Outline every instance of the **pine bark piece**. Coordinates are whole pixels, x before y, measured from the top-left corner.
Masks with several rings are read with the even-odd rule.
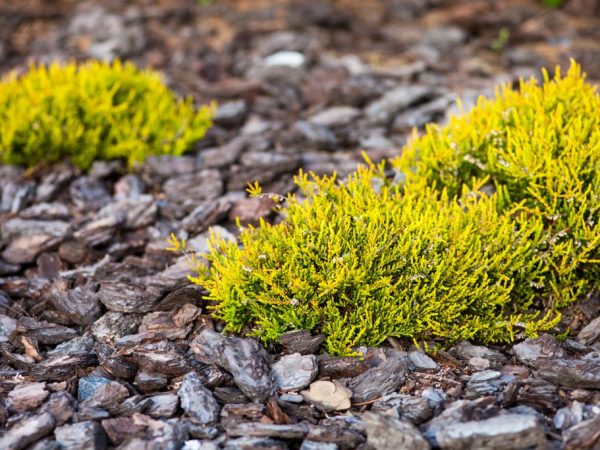
[[[405,356],[396,356],[390,358],[379,365],[368,370],[350,381],[348,386],[353,393],[352,401],[356,403],[366,402],[390,393],[398,389],[405,381],[405,374],[408,370],[408,362]]]
[[[212,393],[208,389],[203,386],[201,378],[194,372],[189,372],[184,377],[178,392],[182,408],[192,419],[192,420],[201,424],[206,425],[217,421],[219,417],[220,407]]]
[[[85,421],[59,427],[55,429],[54,433],[56,440],[59,444],[61,449],[68,450],[98,450],[106,448],[107,442],[106,434],[100,425],[91,421]]]
[[[181,353],[176,348],[173,344],[168,341],[162,341],[155,343],[151,343],[140,346],[132,353],[133,360],[138,366],[147,371],[162,373],[173,376],[178,376],[189,372],[191,368]]]
[[[319,378],[329,378],[333,380],[341,378],[351,378],[356,377],[367,371],[369,368],[368,364],[355,358],[349,357],[327,357],[319,359]]]
[[[422,396],[418,397],[394,393],[386,396],[374,403],[371,409],[372,412],[377,412],[381,414],[394,416],[404,421],[408,421],[416,425],[426,422],[433,417],[435,411],[435,407],[430,400]]]
[[[188,436],[187,424],[180,420],[176,419],[167,421],[159,420],[155,420],[139,414],[134,414],[134,418],[137,423],[147,425],[147,437],[153,442],[150,448],[169,449],[178,449],[182,447],[184,442]]]
[[[134,383],[138,390],[144,393],[153,392],[162,390],[167,387],[168,379],[164,374],[150,372],[143,370],[137,372]]]
[[[242,438],[228,439],[223,448],[226,450],[253,450],[257,449],[266,450],[286,450],[289,448],[286,442],[271,438],[240,437]]]
[[[50,358],[30,368],[29,375],[36,381],[63,381],[72,377],[74,373],[83,368],[91,366],[97,363],[97,358],[94,353],[85,354],[63,355]]]
[[[489,360],[492,364],[493,367],[504,364],[507,359],[505,355],[498,351],[482,346],[476,346],[467,341],[462,341],[451,348],[450,353],[462,360],[467,361],[473,358],[483,358]]]
[[[515,450],[532,448],[544,442],[544,431],[537,418],[533,416],[518,414],[507,414],[480,421],[472,421],[460,423],[452,423],[438,431],[435,435],[436,440],[441,450],[465,450],[469,449],[486,450],[501,450],[509,448]]]
[[[127,313],[142,313],[151,311],[159,300],[163,290],[153,286],[144,287],[147,283],[144,279],[130,281],[122,280],[101,283],[101,285],[97,295],[100,302],[102,302],[108,310]]]
[[[175,177],[170,177],[163,186],[164,192],[169,199],[175,202],[182,202],[186,199],[191,198],[195,201],[210,200],[217,198],[223,193],[223,180],[218,170],[207,169]]]
[[[58,345],[53,349],[48,351],[45,356],[49,357],[90,353],[94,346],[94,340],[88,333],[65,342]]]
[[[324,336],[319,334],[314,336],[305,330],[294,330],[282,334],[279,339],[280,344],[284,347],[287,353],[299,353],[303,355],[315,354],[318,350],[324,340]]]
[[[154,222],[156,215],[158,209],[156,203],[151,195],[142,195],[132,198],[127,198],[112,202],[100,209],[96,215],[97,219],[115,217],[122,226],[126,229],[134,229],[150,225]]]
[[[385,416],[378,414],[367,412],[362,415],[362,419],[365,426],[367,437],[367,443],[376,450],[398,450],[402,449],[411,450],[430,450],[429,444],[414,425],[409,422],[402,421],[390,416]]]
[[[578,360],[557,359],[553,360],[541,360],[538,364],[538,376],[556,385],[576,389],[600,389],[600,359],[584,359]]]
[[[46,383],[42,382],[37,382],[39,383],[22,384],[15,387],[12,391],[8,393],[9,409],[15,412],[21,412],[29,410],[33,410],[36,408],[48,397],[49,393],[46,388]]]
[[[29,317],[22,317],[17,324],[17,328],[13,334],[13,336],[20,334],[26,334],[27,337],[35,339],[38,343],[48,345],[58,344],[71,339],[77,337],[78,333],[73,329],[60,325],[43,321],[38,321]]]
[[[69,289],[65,280],[60,279],[55,281],[52,287],[50,298],[57,310],[63,313],[74,323],[78,325],[85,326],[95,321],[101,314],[101,310],[95,293],[88,287],[77,287],[73,289]]]
[[[244,404],[248,403],[250,399],[238,388],[234,386],[219,386],[214,389],[214,394],[217,399],[222,403],[224,403],[226,408],[229,404]]]
[[[147,398],[150,400],[148,406],[144,410],[147,415],[154,418],[170,418],[174,416],[179,405],[179,399],[177,395],[173,393],[160,393],[162,394],[153,395]]]
[[[184,339],[191,332],[194,319],[199,315],[200,311],[196,306],[190,304],[186,304],[175,310],[171,311],[159,311],[150,313],[145,316],[139,329],[139,333],[149,332],[159,333],[167,339]]]
[[[597,449],[600,445],[600,415],[594,418],[586,420],[566,430],[563,434],[563,441],[566,450],[592,450]]]
[[[262,346],[252,339],[244,339],[232,336],[224,337],[217,333],[204,329],[189,346],[200,361],[206,364],[216,364],[232,374],[235,384],[250,398],[256,402],[263,403],[267,401],[270,396],[274,394],[274,387],[270,368],[267,362],[266,352]]]
[[[467,399],[474,399],[486,396],[493,396],[500,398],[504,391],[511,388],[516,388],[516,384],[515,377],[511,375],[504,375],[497,371],[490,370],[486,370],[473,373],[466,386],[464,397]]]
[[[0,437],[0,448],[4,450],[19,450],[24,448],[51,432],[55,426],[55,422],[51,414],[46,412],[41,414],[23,419],[9,429],[3,437]]]
[[[553,412],[563,404],[562,400],[558,393],[558,389],[556,385],[543,379],[535,378],[528,378],[519,383],[520,385],[517,391],[516,402],[518,404],[529,405],[540,411],[549,412]]]
[[[95,339],[99,341],[111,343],[120,338],[136,332],[141,324],[142,318],[141,314],[125,314],[120,312],[108,311],[92,324],[91,333]]]
[[[8,342],[12,334],[17,328],[17,320],[5,315],[0,314],[0,342]]]
[[[138,369],[136,365],[127,358],[123,356],[121,356],[110,346],[101,342],[97,342],[94,348],[98,358],[98,364],[107,372],[117,379],[124,379],[128,380],[134,378],[135,375]]]
[[[40,411],[43,412],[47,412],[51,414],[55,421],[56,426],[60,426],[67,422],[74,414],[76,401],[68,392],[63,391],[59,392],[55,392],[51,394],[49,399],[42,407]]]
[[[410,370],[413,371],[425,371],[423,372],[432,371],[438,371],[440,368],[438,364],[430,357],[426,354],[422,352],[418,351],[411,351],[408,355]]]
[[[102,420],[101,424],[110,441],[114,445],[119,445],[128,439],[137,437],[140,438],[144,436],[145,426],[134,423],[134,419],[130,417],[117,417],[119,418],[114,418]]]
[[[89,398],[101,387],[110,383],[112,380],[103,376],[93,375],[94,374],[79,378],[78,382],[77,393],[77,397],[79,402],[83,402]]]
[[[593,320],[583,328],[581,330],[577,336],[577,340],[581,343],[588,345],[590,345],[598,341],[600,334],[600,316]]]
[[[339,449],[346,449],[365,448],[361,445],[366,442],[362,422],[353,416],[345,416],[347,418],[341,417],[337,420],[326,419],[321,421],[319,425],[311,427],[306,439],[312,441],[331,443],[335,443]]]
[[[53,237],[45,234],[39,234],[31,236],[20,236],[10,241],[7,247],[2,253],[2,259],[11,264],[24,264],[33,263],[38,256],[43,252],[48,251],[57,246],[62,242],[62,238]]]

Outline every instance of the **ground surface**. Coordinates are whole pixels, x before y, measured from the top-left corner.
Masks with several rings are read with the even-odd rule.
[[[425,448],[600,448],[600,323],[597,298],[591,297],[567,314],[572,336],[560,345],[550,337],[492,350],[465,343],[431,357],[411,351],[410,344],[394,341],[379,349],[364,349],[365,361],[328,357],[319,351],[320,338],[294,334],[286,336],[284,346],[264,351],[254,341],[221,337],[200,299],[199,290],[185,281],[188,265],[165,251],[165,239],[173,230],[202,250],[208,226],[217,225],[235,235],[234,216],[249,224],[271,214],[268,202],[245,198],[245,183],[258,179],[269,193],[293,190],[292,176],[300,167],[320,173],[339,172],[342,176],[355,168],[362,148],[375,160],[397,154],[412,129],[431,121],[443,121],[459,95],[467,106],[480,94],[490,94],[497,82],[511,82],[576,57],[593,82],[600,79],[600,5],[597,1],[571,0],[563,9],[547,9],[536,0],[470,1],[219,1],[209,5],[181,0],[102,2],[3,0],[0,4],[0,71],[27,69],[27,61],[119,56],[163,71],[171,87],[202,102],[216,99],[220,105],[215,126],[194,152],[180,159],[150,159],[136,173],[126,174],[121,163],[97,163],[87,176],[64,164],[27,172],[15,167],[0,167],[0,449],[106,448],[268,449]]]

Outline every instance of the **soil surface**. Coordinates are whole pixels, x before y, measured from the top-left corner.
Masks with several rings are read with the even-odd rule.
[[[580,62],[592,82],[600,81],[600,1],[572,0],[555,10],[536,0],[470,1],[433,0],[239,1],[146,0],[81,2],[73,0],[3,0],[0,4],[0,72],[27,70],[28,62],[119,57],[162,71],[169,86],[201,103],[218,100],[216,124],[192,152],[181,158],[151,158],[130,174],[120,162],[97,162],[87,175],[65,163],[29,170],[18,167],[0,167],[0,449],[275,449],[300,448],[305,450],[364,449],[600,449],[600,300],[593,293],[566,314],[562,329],[570,328],[569,338],[561,342],[548,335],[492,349],[465,342],[430,356],[416,350],[410,343],[391,339],[380,348],[363,348],[364,359],[328,357],[320,348],[322,338],[298,331],[283,335],[280,345],[268,349],[248,338],[221,335],[222,324],[212,321],[198,287],[187,282],[188,262],[165,250],[167,237],[173,231],[197,252],[205,248],[210,225],[235,240],[235,216],[245,225],[273,217],[269,200],[246,198],[245,185],[258,179],[265,191],[283,194],[294,189],[293,176],[299,168],[321,174],[336,171],[342,177],[355,169],[363,149],[375,161],[398,154],[413,128],[445,121],[459,95],[467,108],[481,95],[492,95],[495,84],[539,74],[539,67],[566,66],[570,57]]]

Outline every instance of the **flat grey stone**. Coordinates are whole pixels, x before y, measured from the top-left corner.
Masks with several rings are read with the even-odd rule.
[[[422,352],[417,351],[413,351],[408,354],[408,358],[410,363],[410,368],[417,371],[424,370],[439,370],[439,365],[429,356]]]
[[[301,390],[308,386],[314,379],[318,371],[318,364],[314,355],[307,355],[303,356],[298,353],[284,356],[271,367],[275,383],[276,388],[286,391],[296,391]]]

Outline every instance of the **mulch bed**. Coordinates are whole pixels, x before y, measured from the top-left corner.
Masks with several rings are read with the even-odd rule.
[[[430,356],[420,352],[409,343],[391,340],[380,348],[363,348],[364,359],[328,357],[320,347],[323,338],[298,331],[286,334],[279,345],[267,349],[249,338],[220,335],[222,325],[211,318],[198,287],[187,282],[188,261],[165,250],[167,236],[174,231],[198,252],[205,248],[210,225],[235,239],[235,216],[248,225],[273,216],[269,199],[247,199],[245,184],[258,180],[267,192],[285,193],[294,189],[293,176],[299,168],[321,174],[337,171],[343,178],[361,161],[361,148],[375,161],[398,154],[413,128],[444,121],[459,95],[467,106],[501,82],[512,82],[575,57],[593,82],[600,80],[600,2],[573,0],[560,9],[548,9],[536,0],[474,1],[273,1],[251,0],[206,2],[175,0],[118,2],[26,1],[11,0],[0,3],[0,71],[26,70],[28,61],[121,57],[163,71],[169,85],[202,103],[215,99],[220,103],[214,126],[195,150],[180,158],[151,158],[130,174],[121,162],[98,162],[85,174],[65,163],[30,170],[0,166],[0,449],[79,449],[115,447],[126,449],[331,449],[600,448],[600,300],[594,294],[567,312],[564,325],[571,328],[570,338],[560,343],[548,335],[511,346],[489,348],[463,343]]]

